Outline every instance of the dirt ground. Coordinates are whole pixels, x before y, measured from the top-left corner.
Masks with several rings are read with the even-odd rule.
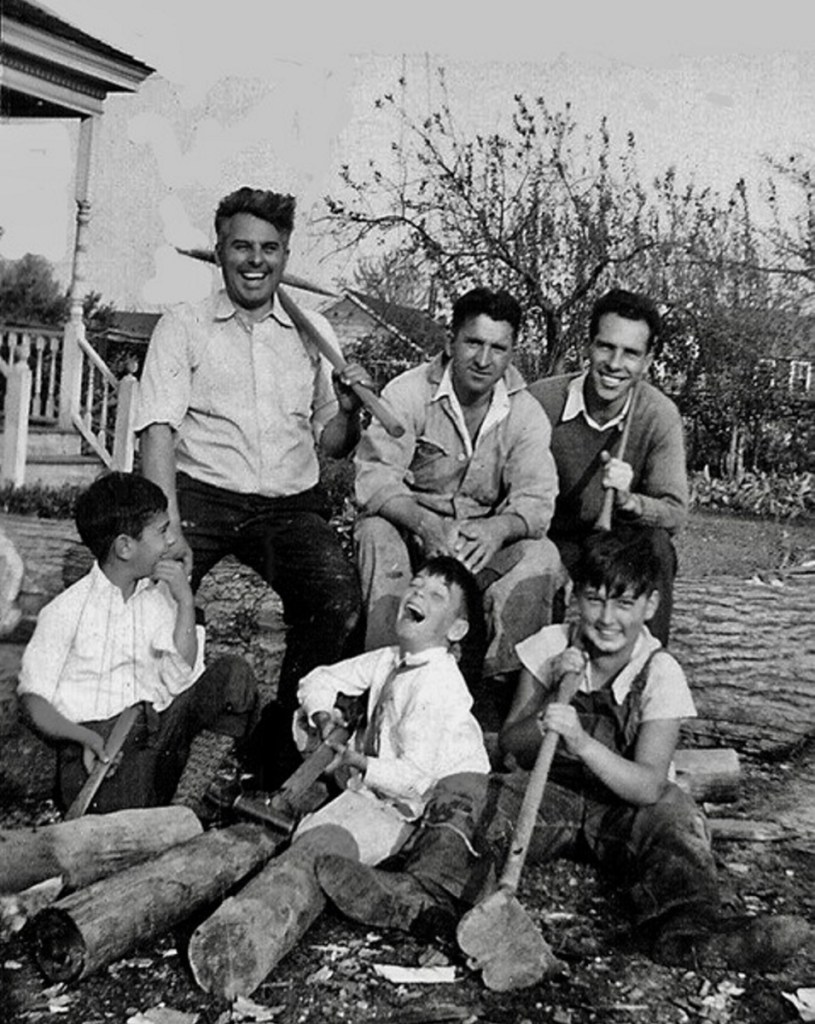
[[[23,935],[0,948],[0,1021],[40,1021],[56,1017],[68,1024],[102,1024],[127,1020],[158,1006],[193,1015],[203,1024],[235,1020],[268,1019],[283,1024],[452,1021],[492,1024],[619,1022],[662,1024],[702,1021],[768,1024],[801,1019],[783,994],[815,986],[815,948],[805,948],[777,972],[744,975],[728,971],[681,970],[658,966],[633,950],[621,898],[589,867],[562,862],[543,868],[528,867],[518,895],[566,966],[564,976],[517,993],[489,993],[452,947],[426,947],[398,933],[372,933],[327,912],[251,998],[268,1013],[230,1006],[197,990],[184,960],[188,928],[159,938],[78,985],[48,987],[29,956]],[[774,841],[716,841],[714,846],[724,886],[744,912],[799,912],[815,926],[815,749],[812,744],[770,764],[742,759],[743,785],[738,803],[707,807],[711,816],[781,822],[785,827],[784,839]],[[695,515],[679,546],[682,573],[689,576],[772,573],[782,566],[815,557],[815,524],[785,530],[778,524]],[[242,650],[264,680],[272,679],[282,649],[279,606],[241,570],[230,566],[228,578],[211,585],[210,630],[214,650]],[[23,732],[0,740],[0,776],[7,785],[0,793],[0,827],[20,827],[55,819],[47,794],[50,766],[48,752]],[[455,966],[455,981],[444,984],[394,984],[375,973],[377,963],[416,967],[429,962]]]

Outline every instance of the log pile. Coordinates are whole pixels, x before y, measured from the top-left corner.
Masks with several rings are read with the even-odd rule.
[[[798,572],[771,583],[726,577],[686,580],[677,578],[670,648],[688,674],[699,717],[686,725],[686,745],[729,746],[757,755],[778,755],[815,737],[815,572]]]

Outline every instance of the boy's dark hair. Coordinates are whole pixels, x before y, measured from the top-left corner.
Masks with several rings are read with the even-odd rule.
[[[589,332],[589,342],[593,341],[597,334],[601,317],[607,314],[612,313],[629,320],[645,322],[650,330],[646,348],[647,353],[652,351],[657,343],[662,327],[661,317],[655,303],[646,295],[617,288],[609,291],[594,303],[591,314]]]
[[[461,608],[461,616],[474,627],[483,617],[483,608],[480,590],[473,574],[455,557],[444,555],[437,555],[426,559],[419,567],[416,573],[422,573],[442,579],[448,587],[457,586],[462,593]]]
[[[604,588],[609,597],[620,597],[629,587],[636,597],[656,591],[660,572],[660,563],[655,550],[653,529],[647,528],[615,527],[613,532],[592,534],[585,541],[572,575],[575,588],[578,592],[587,587]]]
[[[139,540],[145,526],[158,513],[166,511],[168,505],[166,496],[160,487],[148,479],[131,473],[113,472],[98,478],[78,497],[75,509],[75,522],[81,539],[101,564],[108,558],[115,538],[123,534]]]
[[[486,315],[496,321],[508,322],[512,328],[513,337],[517,337],[522,322],[522,309],[517,300],[508,292],[501,290],[495,291],[482,287],[476,287],[463,295],[454,303],[451,329],[454,337],[465,322],[480,315]]]
[[[289,236],[293,230],[296,200],[293,196],[244,186],[223,198],[216,209],[215,218],[215,231],[219,242],[223,224],[234,215],[240,213],[248,213],[273,225],[279,231]]]

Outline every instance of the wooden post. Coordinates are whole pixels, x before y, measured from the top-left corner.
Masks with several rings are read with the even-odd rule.
[[[138,384],[136,377],[129,373],[119,381],[114,435],[112,450],[112,470],[127,472],[132,471],[134,456],[134,443],[133,424],[135,412],[135,402]]]
[[[82,360],[78,339],[84,336],[83,303],[85,291],[86,233],[90,217],[90,176],[95,115],[82,118],[80,124],[75,195],[77,209],[72,274],[69,290],[70,302],[70,314],[64,330],[58,422],[61,430],[73,430],[73,414],[80,408]]]
[[[212,905],[224,897],[248,874],[265,862],[274,852],[278,841],[261,826],[243,824],[211,831],[169,849],[157,857],[92,884],[38,913],[31,923],[32,951],[43,973],[50,981],[72,981],[85,977],[144,942],[153,939],[207,905]]]
[[[0,830],[0,892],[18,892],[52,876],[61,875],[67,888],[77,889],[156,855],[203,832],[200,821],[191,809],[180,806],[124,810],[31,829]]]
[[[28,430],[32,385],[32,373],[28,363],[28,345],[27,337],[14,353],[14,360],[8,376],[4,418],[4,431],[2,477],[4,483],[10,483],[16,487],[22,487],[25,481],[25,474],[28,439]]]
[[[337,826],[325,825],[306,832],[283,853],[272,861],[245,888],[227,900],[193,932],[187,955],[195,980],[203,990],[230,1000],[251,994],[305,933],[324,908],[325,898],[315,876],[313,865],[318,856],[325,853],[336,853],[354,858],[359,857],[356,844],[349,832]]]

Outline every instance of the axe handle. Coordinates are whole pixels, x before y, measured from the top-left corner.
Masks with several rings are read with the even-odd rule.
[[[327,740],[323,741],[303,762],[283,784],[274,796],[281,796],[291,803],[295,803],[307,790],[317,782],[336,755],[336,751],[329,744],[328,740],[343,742],[347,741],[350,732],[348,728],[339,725],[334,727]]]
[[[66,812],[63,820],[68,821],[82,816],[87,810],[112,766],[114,760],[121,750],[140,713],[139,706],[132,706],[123,710],[118,717],[107,739],[104,750],[108,760],[104,762],[97,760],[80,791]]]
[[[281,305],[294,324],[298,331],[308,337],[321,353],[340,374],[348,365],[341,355],[322,333],[302,311],[294,300],[283,288],[279,286],[277,293]],[[373,391],[361,384],[352,384],[351,388],[363,404],[382,424],[391,436],[400,437],[405,433],[404,428]]]
[[[529,778],[513,836],[512,845],[499,881],[499,888],[514,894],[518,886],[555,751],[560,735],[552,730],[547,730],[540,745],[534,767]],[[570,703],[579,685],[581,677],[580,673],[567,673],[560,682],[557,697],[558,703]]]
[[[595,522],[595,530],[608,533],[611,529],[612,515],[615,497],[615,490],[608,487],[605,491],[601,510]],[[636,382],[632,389],[630,402],[615,458],[623,459],[627,445],[637,397],[637,387]]]

